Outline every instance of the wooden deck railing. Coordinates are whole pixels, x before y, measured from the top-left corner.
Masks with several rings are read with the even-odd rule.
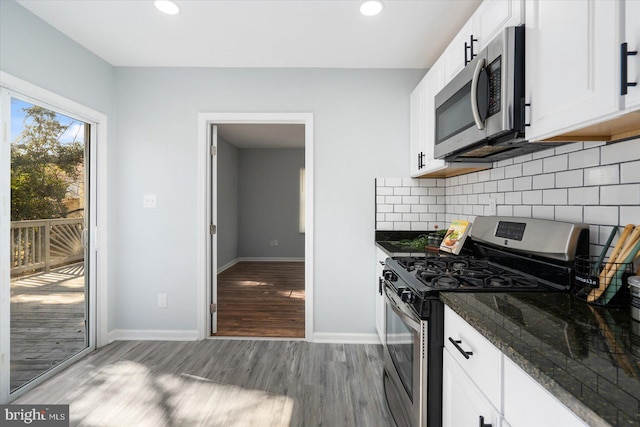
[[[49,272],[50,268],[72,262],[82,260],[84,256],[83,231],[84,227],[84,218],[74,218],[70,219],[58,219],[17,221],[11,222],[11,276],[27,271],[43,270]]]

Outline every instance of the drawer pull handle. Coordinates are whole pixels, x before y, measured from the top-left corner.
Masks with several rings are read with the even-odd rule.
[[[449,336],[449,340],[462,355],[467,359],[469,359],[472,354],[473,356],[473,352],[467,351],[466,351],[460,347],[461,340],[455,340]]]
[[[484,422],[484,418],[483,416],[479,416],[479,427],[492,427],[492,424],[485,424]]]

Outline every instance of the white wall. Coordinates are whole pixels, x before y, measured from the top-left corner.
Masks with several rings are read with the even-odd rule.
[[[300,192],[300,169],[305,164],[305,149],[239,149],[239,181],[239,243],[238,252],[240,257],[259,258],[305,258],[305,234],[299,232]],[[278,245],[271,245],[272,240],[278,240]]]
[[[107,115],[110,120],[113,112],[114,69],[111,65],[99,58],[11,0],[1,0],[0,5],[0,69],[14,76]],[[113,289],[109,289],[109,317],[108,328],[112,330],[115,326]],[[113,126],[108,127],[108,141],[113,139]],[[98,264],[97,269],[108,268]],[[110,191],[118,191],[111,187]]]
[[[408,154],[408,96],[425,71],[415,70],[224,69],[156,68],[116,68],[116,137],[112,149],[112,185],[118,189],[114,202],[111,277],[117,296],[117,329],[140,329],[195,330],[197,326],[196,311],[196,204],[197,114],[203,112],[310,112],[314,114],[315,218],[314,332],[333,333],[374,334],[374,284],[370,273],[374,255],[374,176],[406,174]],[[158,194],[158,209],[142,209],[142,194]],[[156,294],[168,293],[169,309],[156,309]]]

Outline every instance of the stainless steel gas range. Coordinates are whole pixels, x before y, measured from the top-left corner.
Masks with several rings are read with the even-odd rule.
[[[440,427],[442,423],[442,352],[444,344],[444,307],[439,298],[440,292],[568,292],[573,280],[573,262],[576,255],[587,255],[589,250],[589,230],[587,225],[527,218],[507,217],[476,217],[462,255],[438,254],[427,254],[423,256],[387,258],[383,273],[383,290],[385,297],[386,337],[384,349],[384,367],[383,380],[388,407],[398,427]]]

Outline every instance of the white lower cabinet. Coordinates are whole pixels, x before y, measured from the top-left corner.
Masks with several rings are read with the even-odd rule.
[[[565,427],[584,427],[588,425],[506,356],[480,333],[449,307],[445,305],[445,327],[443,357],[443,427],[479,426],[506,427],[560,426]]]
[[[504,418],[510,426],[515,427],[561,426],[566,427],[584,427],[589,426],[565,406],[512,361],[505,356],[504,361]]]
[[[442,423],[443,427],[480,426],[486,426],[499,427],[500,413],[489,401],[479,388],[469,377],[447,349],[445,347],[443,357],[443,418]]]

